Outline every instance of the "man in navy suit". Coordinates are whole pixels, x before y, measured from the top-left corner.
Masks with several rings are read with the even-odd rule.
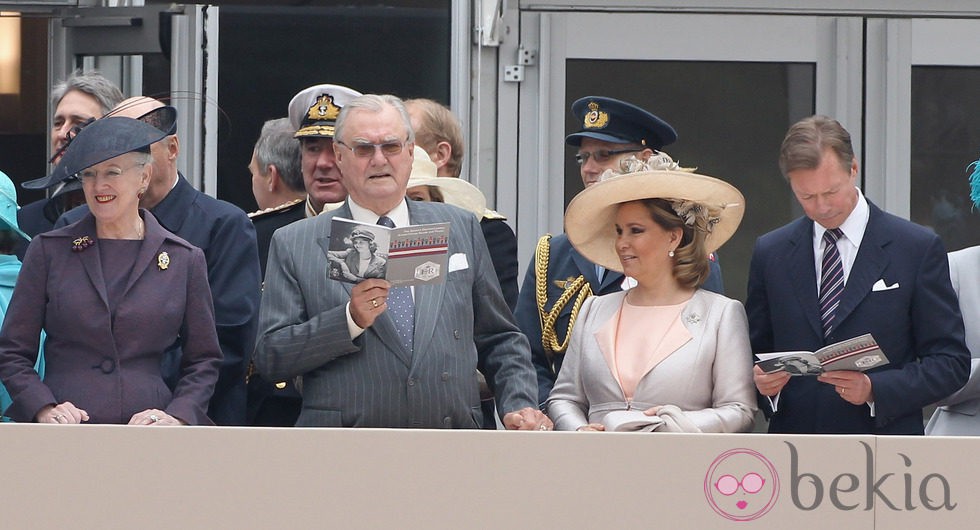
[[[848,132],[835,120],[816,115],[792,125],[782,144],[779,165],[806,216],[759,238],[752,257],[746,305],[754,353],[813,349],[871,332],[891,363],[866,371],[829,371],[817,377],[790,377],[788,373],[765,374],[756,366],[754,375],[762,408],[770,420],[769,432],[785,433],[923,434],[922,408],[955,392],[966,382],[970,368],[970,354],[965,345],[963,322],[951,284],[946,254],[942,242],[931,230],[884,212],[868,201],[856,186],[858,167]]]

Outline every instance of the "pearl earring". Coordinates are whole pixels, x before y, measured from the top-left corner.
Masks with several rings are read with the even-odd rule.
[[[673,258],[675,254],[676,253],[672,250],[668,252],[668,256],[672,258]]]

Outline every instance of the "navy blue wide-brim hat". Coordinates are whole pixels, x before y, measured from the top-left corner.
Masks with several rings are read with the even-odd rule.
[[[612,98],[596,96],[588,96],[579,99],[573,103],[571,109],[572,113],[581,124],[581,130],[568,135],[565,140],[568,145],[580,146],[583,138],[591,138],[606,142],[621,144],[640,144],[657,151],[677,140],[677,133],[668,123],[655,115],[633,104]]]
[[[151,145],[167,136],[166,132],[144,122],[130,118],[113,116],[96,120],[82,129],[72,140],[58,164],[50,175],[23,183],[22,187],[29,189],[42,189],[51,187],[61,182],[72,178],[83,170],[105,161],[127,153],[136,151],[148,153]]]

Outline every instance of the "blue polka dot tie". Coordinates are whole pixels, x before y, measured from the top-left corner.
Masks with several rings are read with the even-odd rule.
[[[387,298],[387,311],[394,322],[398,334],[403,344],[409,352],[413,351],[414,319],[414,303],[410,287],[392,287]],[[394,223],[388,216],[381,216],[376,224],[392,228],[396,228]]]

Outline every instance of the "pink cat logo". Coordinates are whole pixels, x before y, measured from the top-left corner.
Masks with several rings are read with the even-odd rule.
[[[707,471],[704,482],[704,491],[709,504],[715,512],[729,520],[738,521],[750,521],[760,518],[771,510],[777,500],[779,491],[779,479],[774,465],[766,458],[759,453],[750,449],[740,448],[727,451],[716,458]]]

